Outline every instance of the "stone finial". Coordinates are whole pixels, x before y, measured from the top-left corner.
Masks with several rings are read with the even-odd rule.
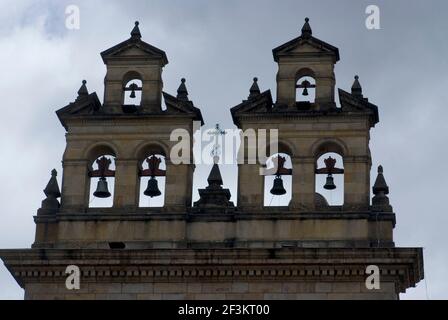
[[[189,101],[188,96],[188,91],[185,84],[186,80],[187,79],[183,78],[181,79],[181,83],[179,86],[177,90],[177,99],[184,101]]]
[[[61,197],[60,189],[56,178],[57,176],[57,172],[54,168],[51,173],[51,177],[44,190],[45,196],[46,194],[46,200],[45,198],[42,202],[41,210],[55,210],[59,208],[60,206],[59,202],[57,198]]]
[[[131,38],[136,39],[141,39],[142,36],[141,35],[139,28],[139,22],[137,21],[136,20],[135,25],[131,32]]]
[[[54,168],[51,172],[51,177],[45,189],[44,190],[45,195],[48,197],[50,197],[59,198],[61,195],[60,191],[56,177],[57,177],[57,172]]]
[[[354,79],[355,79],[353,84],[351,88],[351,91],[352,95],[363,98],[361,83],[360,85],[359,79],[359,76],[357,75],[355,75]]]
[[[385,180],[383,173],[383,167],[380,165],[378,168],[378,174],[376,180],[372,189],[373,189],[374,196],[372,200],[372,206],[375,211],[392,211],[387,194],[389,194],[389,188]]]
[[[207,180],[209,185],[209,187],[218,187],[220,188],[223,184],[222,177],[219,168],[218,164],[215,162],[209,175]]]
[[[383,167],[380,165],[378,168],[378,174],[375,183],[373,187],[373,193],[376,195],[378,195],[382,193],[385,195],[389,194],[389,188],[385,180],[383,173]]]
[[[309,19],[307,16],[305,19],[305,22],[301,30],[302,34],[302,38],[310,38],[312,35],[312,30],[309,23]]]
[[[78,93],[78,96],[76,100],[79,100],[84,98],[88,96],[89,94],[88,90],[86,86],[87,81],[85,80],[83,80],[80,88],[77,93]]]
[[[210,214],[210,212],[229,213],[234,211],[235,209],[233,202],[230,201],[231,195],[229,190],[222,188],[223,183],[221,175],[218,164],[215,162],[212,168],[207,180],[209,185],[204,189],[198,189],[200,197],[199,200],[194,203],[193,208],[193,213],[205,213]]]
[[[251,87],[250,88],[250,93],[248,98],[250,99],[260,94],[260,90],[257,81],[258,83],[258,78],[256,77],[253,78],[253,83]]]

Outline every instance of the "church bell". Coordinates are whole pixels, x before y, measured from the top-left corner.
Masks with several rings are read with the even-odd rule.
[[[111,194],[108,189],[108,186],[106,178],[102,177],[101,177],[98,182],[96,191],[92,194],[96,197],[101,198],[107,198],[111,196]]]
[[[330,174],[329,173],[326,179],[326,183],[323,188],[327,190],[332,190],[336,189],[336,185],[334,183],[334,179],[332,175]]]
[[[283,185],[283,181],[280,175],[277,175],[274,181],[272,189],[270,191],[271,194],[276,195],[282,195],[286,194],[286,191]]]
[[[133,88],[131,91],[130,98],[136,98],[135,90]]]
[[[305,80],[302,83],[302,87],[304,88],[302,94],[303,96],[307,96],[309,95],[308,92],[307,88],[310,87],[311,83],[309,81]]]
[[[156,197],[161,195],[161,192],[158,187],[158,182],[155,177],[151,177],[148,183],[147,189],[144,191],[144,195],[151,197]]]

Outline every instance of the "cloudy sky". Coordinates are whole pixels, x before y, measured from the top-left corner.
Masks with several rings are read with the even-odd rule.
[[[139,20],[144,40],[166,51],[170,62],[164,69],[164,91],[175,93],[181,77],[186,77],[191,98],[202,111],[207,128],[219,121],[223,128],[233,128],[229,108],[246,99],[253,76],[257,76],[262,90],[271,89],[274,96],[276,67],[271,49],[299,35],[305,16],[310,17],[313,35],[340,48],[341,59],[336,66],[337,87],[349,90],[355,73],[359,75],[365,96],[379,106],[380,122],[372,131],[371,147],[374,167],[382,163],[391,192],[390,199],[397,215],[396,245],[424,247],[426,279],[400,297],[404,299],[448,298],[448,281],[444,278],[448,263],[447,236],[448,216],[445,207],[447,175],[446,125],[448,114],[448,43],[446,39],[448,2],[399,0],[393,1],[298,1],[237,0],[217,1],[69,1],[3,0],[0,4],[0,89],[2,100],[0,123],[0,220],[0,248],[27,248],[33,243],[35,225],[32,218],[43,197],[42,191],[53,167],[61,171],[61,158],[65,147],[64,130],[53,112],[74,100],[82,79],[88,80],[88,88],[102,98],[105,67],[98,53],[128,38],[134,20]],[[0,298],[23,299],[23,292],[2,265],[0,269]],[[68,30],[65,26],[65,7],[71,3],[80,7],[80,30]],[[366,7],[372,3],[380,8],[381,30],[369,30],[365,27]],[[236,171],[235,166],[223,166],[225,183],[235,195]],[[195,175],[195,188],[204,186],[209,167],[201,165]]]

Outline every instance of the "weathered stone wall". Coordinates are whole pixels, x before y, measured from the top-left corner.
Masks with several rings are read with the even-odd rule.
[[[267,282],[238,281],[228,282],[204,282],[162,282],[154,283],[150,282],[132,283],[89,283],[81,284],[80,290],[67,290],[64,284],[44,283],[30,283],[26,285],[25,299],[79,299],[88,300],[92,299],[111,300],[117,299],[148,300],[186,299],[197,300],[204,299],[229,300],[256,300],[297,299],[307,300],[314,299],[358,299],[393,300],[398,299],[394,282],[381,283],[380,290],[367,290],[364,283],[356,282]]]

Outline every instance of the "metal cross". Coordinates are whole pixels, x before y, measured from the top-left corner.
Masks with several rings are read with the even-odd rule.
[[[225,131],[221,129],[219,124],[216,124],[215,128],[210,132],[208,132],[208,134],[214,136],[214,144],[213,148],[211,152],[211,156],[213,157],[215,163],[217,163],[219,160],[220,152],[220,147],[218,139],[220,135],[225,135],[226,133]]]

